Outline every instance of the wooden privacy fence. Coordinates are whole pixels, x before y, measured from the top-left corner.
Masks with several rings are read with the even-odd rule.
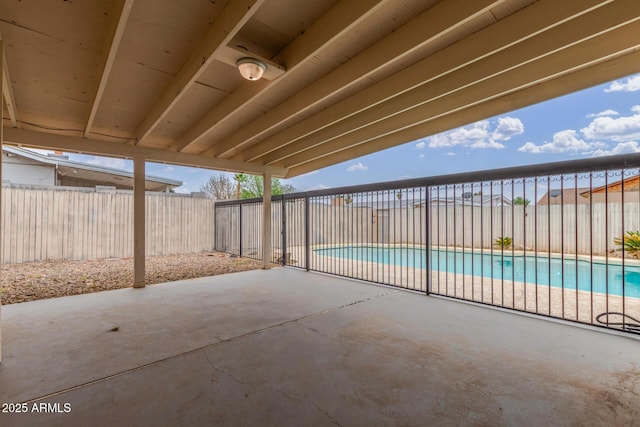
[[[330,244],[347,244],[355,242],[367,243],[377,241],[376,232],[373,227],[373,215],[375,211],[368,207],[332,206],[324,204],[311,203],[309,207],[309,237],[311,245]],[[238,204],[219,206],[216,215],[216,249],[227,252],[238,254],[242,251],[242,256],[258,259],[262,259],[262,201],[252,203]],[[287,201],[284,212],[286,219],[287,247],[305,246],[305,217],[303,200]],[[273,259],[276,260],[282,256],[282,201],[273,201],[271,214]]]
[[[640,206],[637,201],[624,202],[624,214],[621,202],[584,204],[512,206],[475,207],[465,206],[431,206],[431,236],[428,240],[427,212],[424,206],[389,209],[376,209],[369,207],[339,206],[309,203],[309,237],[311,245],[374,244],[409,244],[424,245],[428,241],[435,246],[491,248],[498,237],[512,237],[514,249],[574,253],[604,256],[616,248],[612,240],[628,231],[640,230]],[[218,210],[217,225],[217,249],[240,254],[240,205],[228,205]],[[262,203],[251,203],[242,206],[242,256],[261,258],[261,227]],[[287,221],[287,243],[288,247],[304,245],[305,227],[303,201],[288,202],[285,210]],[[272,230],[274,258],[281,256],[282,237],[281,201],[272,205]]]
[[[640,231],[640,206],[637,201],[624,202],[624,213],[620,201],[607,203],[551,205],[509,206],[447,206],[432,206],[430,214],[431,222],[430,243],[435,246],[444,246],[474,248],[492,248],[497,238],[512,237],[514,248],[531,250],[598,255],[603,256],[615,249],[614,239],[629,231]],[[426,210],[424,206],[419,207],[385,210],[380,210],[375,213],[378,231],[370,243],[413,244],[423,244],[427,241]]]
[[[102,189],[27,187],[11,186],[2,188],[2,261],[6,263],[52,260],[80,260],[131,257],[133,253],[133,191]],[[146,256],[207,252],[214,249],[214,202],[209,199],[169,193],[146,193]]]
[[[636,201],[623,204],[619,202],[608,203],[549,205],[482,207],[436,207],[432,208],[432,232],[431,241],[432,245],[491,248],[498,237],[512,237],[514,249],[546,251],[573,254],[590,254],[602,256],[616,249],[614,238],[619,237],[627,232],[640,230],[640,205]]]

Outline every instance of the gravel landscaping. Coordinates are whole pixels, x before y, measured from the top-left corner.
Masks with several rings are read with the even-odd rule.
[[[1,276],[1,292],[2,304],[10,304],[50,298],[124,288],[132,286],[133,280],[133,258],[87,261],[53,261],[3,265]],[[233,257],[227,254],[214,252],[215,253],[150,257],[146,259],[146,285],[186,279],[258,269],[262,267],[262,262],[244,258]]]

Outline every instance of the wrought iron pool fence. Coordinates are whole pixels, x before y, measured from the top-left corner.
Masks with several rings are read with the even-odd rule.
[[[282,195],[272,197],[272,243],[274,263],[422,292],[594,325],[640,333],[640,208],[640,155],[633,154],[406,180]],[[217,202],[215,206],[215,249],[262,260],[262,199]]]

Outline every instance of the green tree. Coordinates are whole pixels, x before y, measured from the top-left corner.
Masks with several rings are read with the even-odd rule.
[[[513,201],[513,205],[524,205],[525,207],[529,205],[530,204],[530,200],[528,199],[526,199],[520,196],[517,196]]]
[[[237,183],[238,193],[239,198],[243,199],[258,198],[262,198],[263,184],[263,176],[259,175],[237,174],[234,177]],[[287,194],[295,192],[296,188],[289,184],[284,184],[277,178],[272,178],[272,195],[276,195]]]

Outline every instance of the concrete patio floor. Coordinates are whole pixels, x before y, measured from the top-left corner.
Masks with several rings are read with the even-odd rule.
[[[283,425],[640,425],[640,338],[560,322],[291,269],[275,268],[155,285],[142,289],[127,289],[12,305],[2,307],[3,359],[0,369],[0,403],[27,403],[28,414],[0,414],[1,426],[44,425],[76,426]],[[63,413],[33,413],[34,406]],[[41,407],[40,403],[59,403]]]

